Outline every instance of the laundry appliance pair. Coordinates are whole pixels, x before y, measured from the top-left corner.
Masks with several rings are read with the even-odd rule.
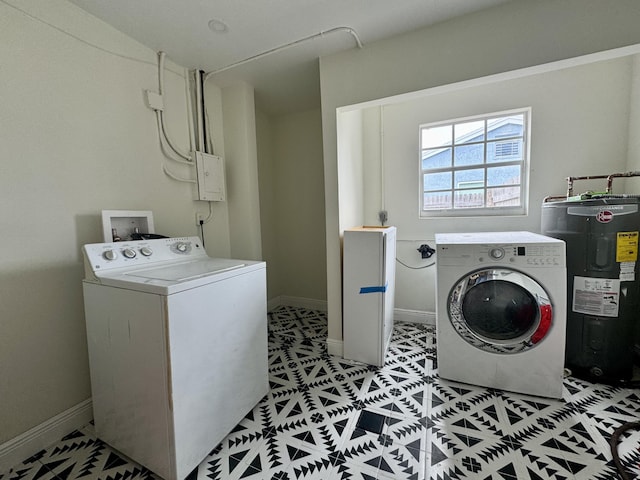
[[[565,243],[561,240],[529,232],[479,232],[479,233],[436,234],[437,263],[436,308],[438,371],[441,378],[471,384],[544,397],[558,398],[562,397],[566,328],[566,282]]]

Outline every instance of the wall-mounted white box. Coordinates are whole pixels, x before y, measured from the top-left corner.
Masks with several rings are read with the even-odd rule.
[[[225,179],[224,162],[222,157],[199,152],[193,152],[193,159],[196,165],[197,177],[198,195],[197,199],[205,201],[226,201],[226,196]]]
[[[114,228],[121,240],[129,240],[131,236],[136,230],[140,233],[154,233],[153,213],[149,211],[113,210],[102,210],[102,216],[103,234],[104,242],[111,242],[115,241],[113,237],[113,230]]]

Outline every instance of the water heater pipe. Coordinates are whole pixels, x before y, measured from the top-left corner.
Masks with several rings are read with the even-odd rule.
[[[606,187],[605,194],[612,194],[612,184],[614,178],[629,177],[633,177],[640,176],[640,171],[631,171],[633,172],[619,173],[615,173],[607,175],[585,176],[573,176],[567,177],[567,197],[573,196],[573,184],[575,180],[585,180],[602,179],[606,179]]]

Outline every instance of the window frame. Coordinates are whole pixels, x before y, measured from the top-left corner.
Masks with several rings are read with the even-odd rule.
[[[454,218],[478,216],[522,216],[528,213],[528,182],[530,159],[530,140],[531,106],[514,109],[421,124],[418,127],[419,210],[419,219],[427,219],[437,217],[449,217]],[[483,186],[473,188],[473,190],[482,190],[485,203],[487,198],[487,193],[492,187],[488,184],[487,173],[487,167],[502,167],[520,166],[520,206],[466,207],[455,207],[455,194],[468,189],[456,188],[454,180],[456,172],[468,170],[483,169],[484,173]],[[423,151],[430,149],[435,149],[439,147],[423,147],[423,129],[451,125],[453,131],[456,125],[475,121],[483,121],[485,130],[482,141],[466,142],[455,145],[452,137],[451,144],[441,146],[452,150],[451,157],[451,162],[449,166],[423,169]],[[504,156],[511,159],[488,162],[487,145],[520,140],[520,135],[506,135],[489,139],[487,133],[487,122],[495,118],[507,117],[513,115],[522,115],[523,119],[522,132],[522,160],[512,160],[513,155]],[[447,190],[452,196],[452,208],[425,210],[424,205],[424,173],[451,173],[452,179],[451,188]],[[468,146],[471,145],[483,145],[483,159],[482,163],[454,166],[454,151],[456,146]],[[495,188],[505,188],[504,184]]]

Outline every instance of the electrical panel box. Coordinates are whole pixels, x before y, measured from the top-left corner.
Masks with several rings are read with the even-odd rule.
[[[196,165],[198,193],[198,200],[209,201],[226,201],[226,196],[224,165],[223,157],[221,157],[200,152],[193,152],[193,158]]]
[[[114,232],[122,241],[130,239],[132,233],[154,233],[154,228],[153,215],[151,211],[110,210],[102,210],[102,216],[103,234],[104,242],[110,242],[117,241],[115,237]]]

